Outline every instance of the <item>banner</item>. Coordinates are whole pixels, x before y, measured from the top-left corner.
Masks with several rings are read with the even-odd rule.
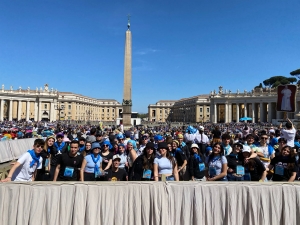
[[[295,85],[279,85],[277,88],[277,111],[290,112],[295,112],[296,110],[296,98],[297,86]]]

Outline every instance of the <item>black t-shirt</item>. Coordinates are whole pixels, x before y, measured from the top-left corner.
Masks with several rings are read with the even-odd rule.
[[[251,181],[259,181],[261,179],[262,175],[265,170],[265,168],[262,162],[257,158],[248,159],[254,161],[253,167],[251,169],[249,165],[251,163],[244,164],[244,162],[243,162],[245,169],[245,173],[250,173],[251,177]]]
[[[233,174],[234,173],[236,173],[236,166],[239,165],[243,165],[243,158],[242,153],[237,154],[239,155],[235,155],[232,153],[226,156],[228,162],[227,165],[228,167],[234,170]]]
[[[190,176],[194,176],[194,178],[198,179],[202,179],[205,175],[205,169],[201,171],[200,172],[199,164],[202,163],[206,162],[205,161],[204,157],[199,156],[201,159],[200,163],[195,157],[194,157],[194,155],[190,157],[188,165],[189,165],[188,169],[189,167]]]
[[[112,171],[112,169],[109,169],[104,172],[107,172],[105,176],[108,182],[109,181],[126,181],[126,178],[127,174],[125,170],[119,168],[117,172]]]
[[[60,171],[57,180],[64,181],[77,181],[79,177],[79,170],[83,161],[83,156],[81,155],[77,155],[74,157],[72,157],[68,154],[70,153],[62,153],[64,154],[60,154],[58,160],[57,164],[60,164]]]
[[[217,130],[213,130],[211,133],[214,135],[213,138],[219,138],[217,139],[221,138],[221,131]]]
[[[68,147],[67,143],[64,142],[64,146],[62,148],[62,143],[60,144],[59,145],[56,141],[55,143],[51,149],[50,148],[51,160],[51,166],[56,166],[58,161],[59,156],[59,154],[60,156],[59,151],[56,146],[59,146],[57,147],[61,148],[61,153],[66,153],[67,151],[67,147]]]
[[[113,158],[113,153],[111,152],[109,152],[109,154],[105,156],[102,154],[102,153],[101,151],[100,155],[102,158],[102,169],[104,170],[108,164],[109,160]]]
[[[173,158],[174,156],[177,162],[177,166],[179,166],[179,167],[183,165],[185,159],[186,161],[187,159],[187,158],[185,154],[181,149],[176,149],[178,150],[172,150],[171,155],[172,153]]]
[[[297,172],[298,168],[297,167],[295,158],[289,157],[285,157],[281,155],[280,155],[273,158],[270,163],[274,168],[273,167],[274,172],[272,180],[275,181],[288,181],[292,175],[293,172]],[[279,169],[283,167],[283,171]],[[278,167],[277,169],[275,168]]]

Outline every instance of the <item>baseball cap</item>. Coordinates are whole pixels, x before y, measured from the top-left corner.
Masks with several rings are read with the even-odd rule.
[[[183,135],[182,134],[178,134],[177,137],[178,138],[182,139],[183,137]]]
[[[145,148],[155,149],[154,143],[150,142],[147,143]]]
[[[113,161],[117,159],[120,160],[121,160],[121,156],[120,158],[119,154],[117,154],[113,156]]]
[[[242,152],[246,152],[250,153],[251,151],[250,147],[245,145],[244,144]]]
[[[194,148],[195,148],[199,149],[198,145],[194,143],[194,144],[191,145],[191,149]]]
[[[155,141],[162,141],[164,138],[160,135],[155,135],[154,138]]]
[[[61,137],[63,138],[64,136],[64,134],[62,133],[57,133],[56,138]]]

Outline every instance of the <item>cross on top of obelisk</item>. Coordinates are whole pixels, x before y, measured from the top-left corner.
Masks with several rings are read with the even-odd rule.
[[[128,30],[130,30],[130,14],[128,14],[128,24],[127,27],[128,25]]]

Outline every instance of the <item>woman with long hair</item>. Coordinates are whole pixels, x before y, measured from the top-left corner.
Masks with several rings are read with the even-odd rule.
[[[129,180],[136,181],[153,181],[154,179],[154,167],[153,165],[156,153],[155,152],[154,144],[152,142],[148,142],[141,155],[134,161],[131,172],[129,175]]]
[[[87,141],[85,145],[85,148],[83,152],[81,153],[83,156],[84,157],[91,153],[91,151],[92,143],[89,141]]]
[[[227,181],[227,160],[225,156],[224,155],[224,150],[223,146],[219,143],[215,143],[213,146],[212,153],[209,157],[206,158],[206,163],[208,170],[206,170],[206,177],[207,181]]]
[[[179,181],[179,179],[176,161],[174,157],[171,154],[169,150],[168,146],[166,142],[160,142],[158,145],[158,149],[160,153],[160,156],[154,159],[154,180],[157,181],[162,180],[163,177],[165,177],[167,181]]]
[[[297,174],[298,168],[296,162],[294,150],[289,146],[285,145],[281,150],[280,154],[272,159],[269,166],[269,170],[274,170],[274,174],[272,178],[273,181],[284,181],[293,182],[295,179]]]
[[[188,162],[189,167],[189,171],[191,178],[192,181],[201,181],[205,180],[205,164],[204,157],[199,149],[198,145],[194,143],[194,144],[191,145],[192,155],[189,159],[189,164]]]
[[[131,169],[135,160],[136,160],[137,156],[136,150],[134,148],[135,145],[134,145],[136,142],[132,140],[128,140],[127,144],[127,148],[128,156],[127,154],[128,167],[128,171],[129,175],[131,173]]]
[[[222,134],[218,125],[213,129],[215,130],[211,131],[212,137],[212,142],[211,144],[213,145],[217,143],[221,143],[221,134]]]
[[[125,146],[124,144],[119,144],[118,146],[118,150],[116,154],[118,154],[119,155],[121,159],[120,160],[119,168],[122,169],[126,170],[126,166],[128,169],[127,153],[126,155]]]
[[[106,140],[101,143],[101,152],[100,154],[102,158],[102,169],[105,170],[109,169],[111,167],[112,163],[113,153],[108,150],[112,148],[112,147],[109,141]]]
[[[80,180],[83,181],[92,181],[99,180],[100,176],[101,175],[102,175],[101,165],[102,163],[102,158],[100,155],[100,145],[98,142],[94,142],[92,145],[91,150],[92,151],[91,154],[85,156],[82,163],[80,171]]]
[[[42,167],[41,169],[37,169],[37,175],[35,180],[38,181],[46,181],[50,179],[49,175],[50,167],[50,153],[53,148],[55,140],[56,139],[52,136],[48,136],[46,140],[42,151],[39,155],[43,158]]]

